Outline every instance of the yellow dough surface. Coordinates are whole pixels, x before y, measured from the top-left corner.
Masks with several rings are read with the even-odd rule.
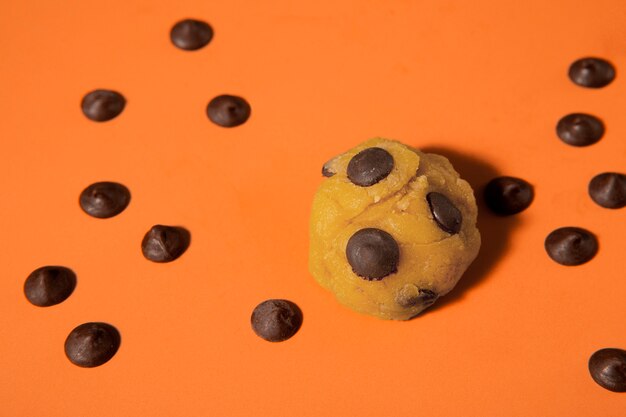
[[[421,152],[396,141],[374,138],[334,158],[325,164],[324,169],[329,176],[320,186],[314,198],[310,223],[310,240],[309,269],[319,284],[334,293],[339,302],[358,312],[386,319],[405,320],[415,316],[451,290],[477,255],[480,247],[480,235],[476,226],[477,208],[473,192],[469,184],[462,179],[445,157]],[[399,249],[399,258],[396,271],[378,280],[369,280],[358,275],[348,261],[346,250],[349,240],[356,232],[368,228],[379,229],[390,234],[396,242]],[[351,159],[366,148],[382,148],[393,157],[393,167],[386,177],[371,186],[354,185],[346,172]],[[460,212],[462,220],[458,232],[450,233],[440,226],[435,218],[427,197],[432,192],[443,194]]]

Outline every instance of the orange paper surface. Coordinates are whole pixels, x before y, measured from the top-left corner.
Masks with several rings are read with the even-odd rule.
[[[512,416],[620,416],[626,414],[626,396],[603,390],[590,379],[586,361],[597,348],[626,346],[624,252],[626,210],[606,210],[594,204],[586,193],[591,177],[604,171],[625,171],[626,151],[625,4],[620,0],[574,1],[417,0],[223,1],[6,1],[0,14],[0,187],[1,262],[0,297],[0,417],[148,416]],[[359,315],[341,306],[307,273],[308,219],[313,194],[322,180],[320,167],[328,158],[376,135],[447,155],[477,190],[495,175],[516,175],[533,183],[537,198],[528,210],[513,218],[496,218],[480,203],[481,254],[456,289],[425,314],[410,322],[389,322]],[[72,365],[64,355],[63,342],[73,327],[88,321],[105,321],[119,328],[123,342],[114,359],[100,367],[86,370]],[[294,338],[275,345],[258,338],[250,328],[251,309],[266,298],[288,298],[304,310],[304,325]],[[67,266],[78,274],[77,290],[63,303],[49,308],[36,308],[23,297],[23,282],[32,270],[52,263]],[[569,225],[587,228],[597,234],[601,248],[595,259],[580,267],[564,267],[548,259],[542,243],[552,229]],[[182,225],[193,234],[190,249],[174,263],[157,265],[144,259],[139,246],[144,234],[154,224]],[[121,215],[104,221],[87,216],[78,206],[78,195],[95,181],[119,181],[131,189],[132,201]],[[555,136],[556,121],[570,112],[588,112],[603,119],[608,129],[600,142],[585,149],[566,146]],[[607,58],[617,67],[617,80],[602,90],[576,87],[566,76],[571,62],[586,55]],[[108,123],[93,123],[79,111],[82,95],[98,87],[118,90],[129,100],[123,114]],[[229,130],[212,124],[204,114],[208,101],[219,94],[237,94],[249,100],[253,114],[246,124]],[[171,25],[187,17],[208,21],[216,31],[212,43],[195,53],[178,50],[169,41]]]

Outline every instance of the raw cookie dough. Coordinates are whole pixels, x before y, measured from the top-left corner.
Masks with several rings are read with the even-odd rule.
[[[322,286],[332,291],[340,302],[358,312],[386,319],[405,320],[415,316],[453,288],[479,252],[480,235],[476,227],[477,209],[472,189],[466,181],[462,180],[446,158],[435,154],[427,154],[394,141],[376,138],[330,160],[323,167],[323,174],[327,177],[316,193],[313,204],[310,227],[310,247],[309,270]]]

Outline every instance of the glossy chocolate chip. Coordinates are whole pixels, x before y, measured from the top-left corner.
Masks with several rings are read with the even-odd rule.
[[[80,194],[79,201],[80,206],[84,212],[93,217],[100,218],[109,218],[115,216],[123,211],[128,205],[130,201],[130,192],[124,185],[112,182],[98,182],[89,186]]]
[[[373,147],[365,149],[354,156],[350,161],[347,168],[347,176],[354,185],[365,187],[370,186],[375,184],[387,177],[391,172],[394,166],[394,160],[391,154],[382,148]]]
[[[606,348],[597,351],[591,355],[588,365],[589,371],[593,379],[597,384],[606,389],[615,392],[626,392],[626,351],[614,348]]]
[[[598,242],[595,236],[587,230],[576,227],[564,227],[555,230],[548,235],[545,241],[545,248],[549,256],[557,263],[568,266],[573,266],[585,263],[592,259],[596,254],[598,250]]]
[[[142,242],[142,251],[145,258],[154,262],[164,263],[173,261],[179,257],[186,251],[190,244],[190,233],[185,229],[181,227],[159,225],[155,225],[145,235]]]
[[[380,280],[389,275],[397,271],[399,260],[399,246],[393,237],[388,233],[382,230],[374,228],[366,228],[358,231],[350,238],[347,244],[346,251],[347,259],[353,270],[357,275],[367,280]]]
[[[607,172],[595,176],[590,182],[588,188],[588,192],[593,201],[604,208],[616,209],[626,207],[626,175],[618,173]]]
[[[432,290],[420,288],[412,284],[406,284],[396,293],[396,302],[401,306],[405,308],[413,307],[419,305],[427,307],[435,303],[438,298],[438,294]]]
[[[427,195],[427,200],[431,211],[436,222],[441,229],[448,233],[456,234],[460,231],[462,223],[462,214],[458,208],[443,194],[436,192],[432,192]]]
[[[582,147],[591,145],[597,142],[603,137],[605,130],[603,122],[596,117],[588,114],[578,113],[566,115],[559,121],[556,128],[557,136],[565,143],[572,146]]]
[[[229,128],[238,126],[246,122],[250,116],[251,112],[251,108],[248,102],[241,97],[230,95],[220,95],[211,100],[208,105],[206,110],[208,118],[214,123],[220,126]]]
[[[251,316],[251,323],[253,331],[260,337],[271,342],[279,342],[284,341],[292,337],[300,329],[303,319],[302,311],[296,304],[290,301],[281,299],[270,299],[259,304],[254,310]]]
[[[68,268],[60,266],[45,266],[37,269],[30,274],[27,278],[24,285],[24,293],[29,302],[36,306],[43,307],[53,306],[62,302],[68,298],[75,289],[77,280],[74,272]]]
[[[101,323],[94,322],[90,323],[85,323],[72,330],[65,342],[65,352],[68,359],[74,364],[81,367],[90,368],[100,366],[107,362],[115,355],[119,348],[121,340],[120,334],[116,328],[106,323]]]
[[[213,29],[207,22],[191,19],[186,19],[176,23],[172,28],[170,34],[171,42],[177,47],[183,50],[192,51],[200,49],[207,45],[213,39]]]
[[[571,64],[568,74],[570,79],[576,84],[583,87],[592,88],[600,88],[606,86],[614,80],[615,76],[615,70],[612,64],[604,59],[590,57],[580,59]]]
[[[529,207],[534,198],[534,192],[533,188],[529,183],[522,179],[508,176],[503,176],[492,179],[485,188],[484,193],[484,199],[487,206],[495,213],[499,215],[511,215],[519,213]]]
[[[99,89],[91,92],[85,95],[82,100],[81,107],[83,112],[86,117],[93,121],[100,122],[108,121],[118,116],[124,110],[126,103],[126,99],[118,92],[110,90]]]

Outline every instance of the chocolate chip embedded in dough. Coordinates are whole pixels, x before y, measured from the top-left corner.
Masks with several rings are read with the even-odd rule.
[[[346,251],[347,259],[353,270],[357,275],[367,280],[380,280],[389,275],[397,271],[399,260],[399,246],[393,237],[388,233],[382,230],[374,228],[366,228],[358,231],[350,238],[347,244]]]
[[[394,160],[391,154],[382,148],[374,147],[365,149],[354,156],[350,161],[347,168],[347,175],[351,182],[357,186],[366,187],[371,186],[379,182],[388,176],[391,172],[394,166]]]
[[[427,200],[431,211],[435,220],[439,227],[447,233],[456,234],[460,231],[462,223],[462,214],[458,208],[443,194],[436,192],[430,192],[427,196]]]
[[[413,284],[406,284],[396,293],[396,302],[401,306],[407,308],[413,307],[419,305],[423,306],[425,308],[435,303],[438,297],[438,294],[432,290],[419,288]]]

